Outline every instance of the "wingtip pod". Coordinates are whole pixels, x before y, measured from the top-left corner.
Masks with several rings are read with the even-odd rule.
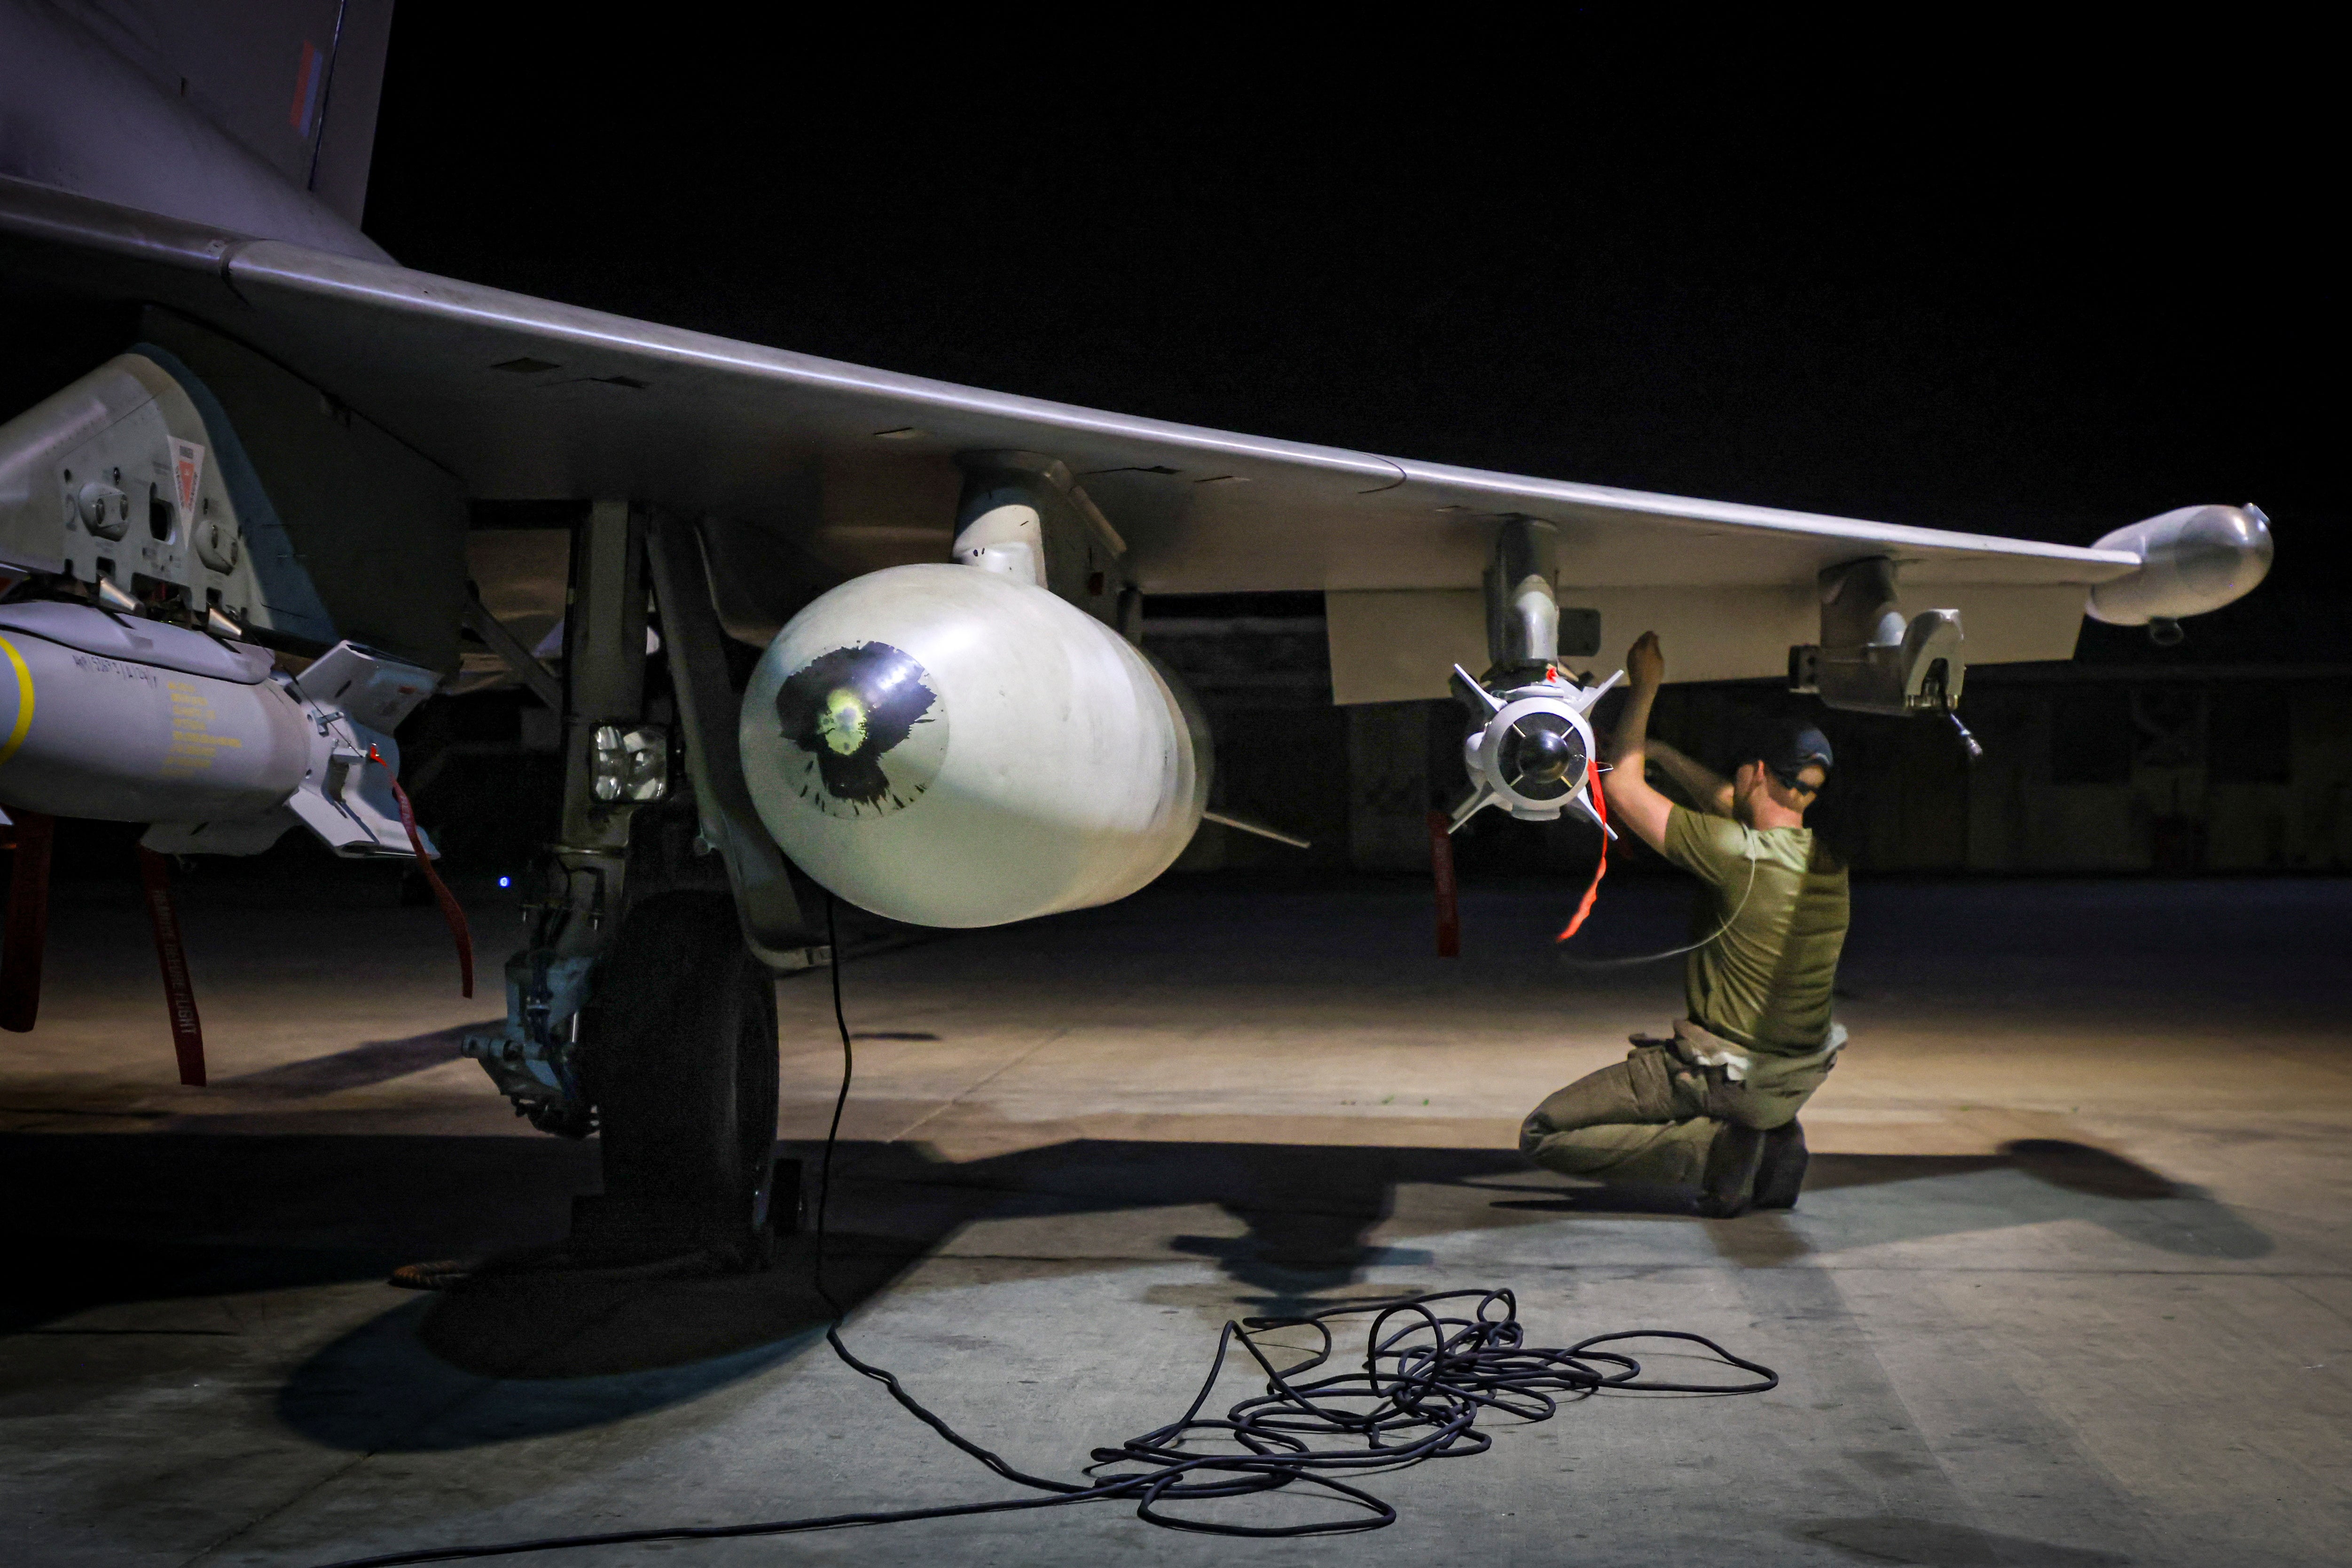
[[[2133,626],[2209,613],[2244,596],[2265,578],[2273,559],[2273,543],[2267,516],[2250,502],[2243,506],[2201,505],[2178,509],[2115,531],[2097,541],[2095,549],[2130,552],[2142,560],[2138,570],[2093,587],[2087,611],[2093,618],[2109,624]]]

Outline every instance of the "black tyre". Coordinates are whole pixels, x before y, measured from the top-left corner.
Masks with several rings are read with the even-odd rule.
[[[764,1267],[773,1247],[769,1215],[778,1096],[777,1026],[772,977],[745,946],[730,898],[716,892],[671,892],[647,900],[632,909],[600,973],[593,1005],[583,1014],[583,1067],[597,1107],[606,1195],[575,1215],[574,1238],[586,1251],[645,1256],[705,1250],[739,1268]]]

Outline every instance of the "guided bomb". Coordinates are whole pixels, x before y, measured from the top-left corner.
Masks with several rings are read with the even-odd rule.
[[[257,853],[299,823],[342,855],[411,853],[390,783],[400,754],[389,732],[435,686],[433,674],[347,642],[309,665],[299,677],[277,670],[268,651],[163,623],[52,600],[0,605],[0,807],[65,816],[154,824],[142,842],[166,852]]]
[[[252,550],[231,468],[245,463],[230,432],[214,426],[162,350],[120,354],[0,427],[0,583],[46,595],[0,605],[0,808],[152,825],[142,843],[172,853],[257,854],[299,823],[341,855],[411,854],[391,784],[400,756],[391,732],[439,681],[435,672],[347,640],[291,673],[250,638],[259,635],[299,641],[330,630],[308,580],[281,558]]]

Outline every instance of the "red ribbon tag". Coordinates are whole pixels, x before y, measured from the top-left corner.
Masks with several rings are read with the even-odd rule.
[[[372,743],[368,752],[369,760],[385,768],[404,826],[419,867],[425,877],[457,947],[461,973],[462,994],[468,999],[474,995],[474,965],[469,927],[463,910],[440,877],[425,852],[411,804],[390,764],[382,756]]]
[[[1609,840],[1605,796],[1602,791],[1596,762],[1588,761],[1588,794],[1593,804],[1602,827],[1600,858],[1591,882],[1570,921],[1556,940],[1563,942],[1574,936],[1587,919],[1594,906],[1599,887],[1607,871],[1607,847]]]

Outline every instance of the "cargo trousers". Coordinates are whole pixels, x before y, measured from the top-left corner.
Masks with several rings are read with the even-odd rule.
[[[1844,1037],[1841,1028],[1823,1050],[1801,1058],[1780,1058],[1748,1051],[1685,1019],[1668,1040],[1635,1036],[1626,1059],[1590,1074],[1549,1096],[1523,1122],[1520,1151],[1548,1170],[1613,1183],[1697,1187],[1706,1212],[1739,1213],[1757,1196],[1754,1187],[1769,1145],[1793,1152],[1800,1175],[1803,1155],[1797,1114],[1831,1071]]]

